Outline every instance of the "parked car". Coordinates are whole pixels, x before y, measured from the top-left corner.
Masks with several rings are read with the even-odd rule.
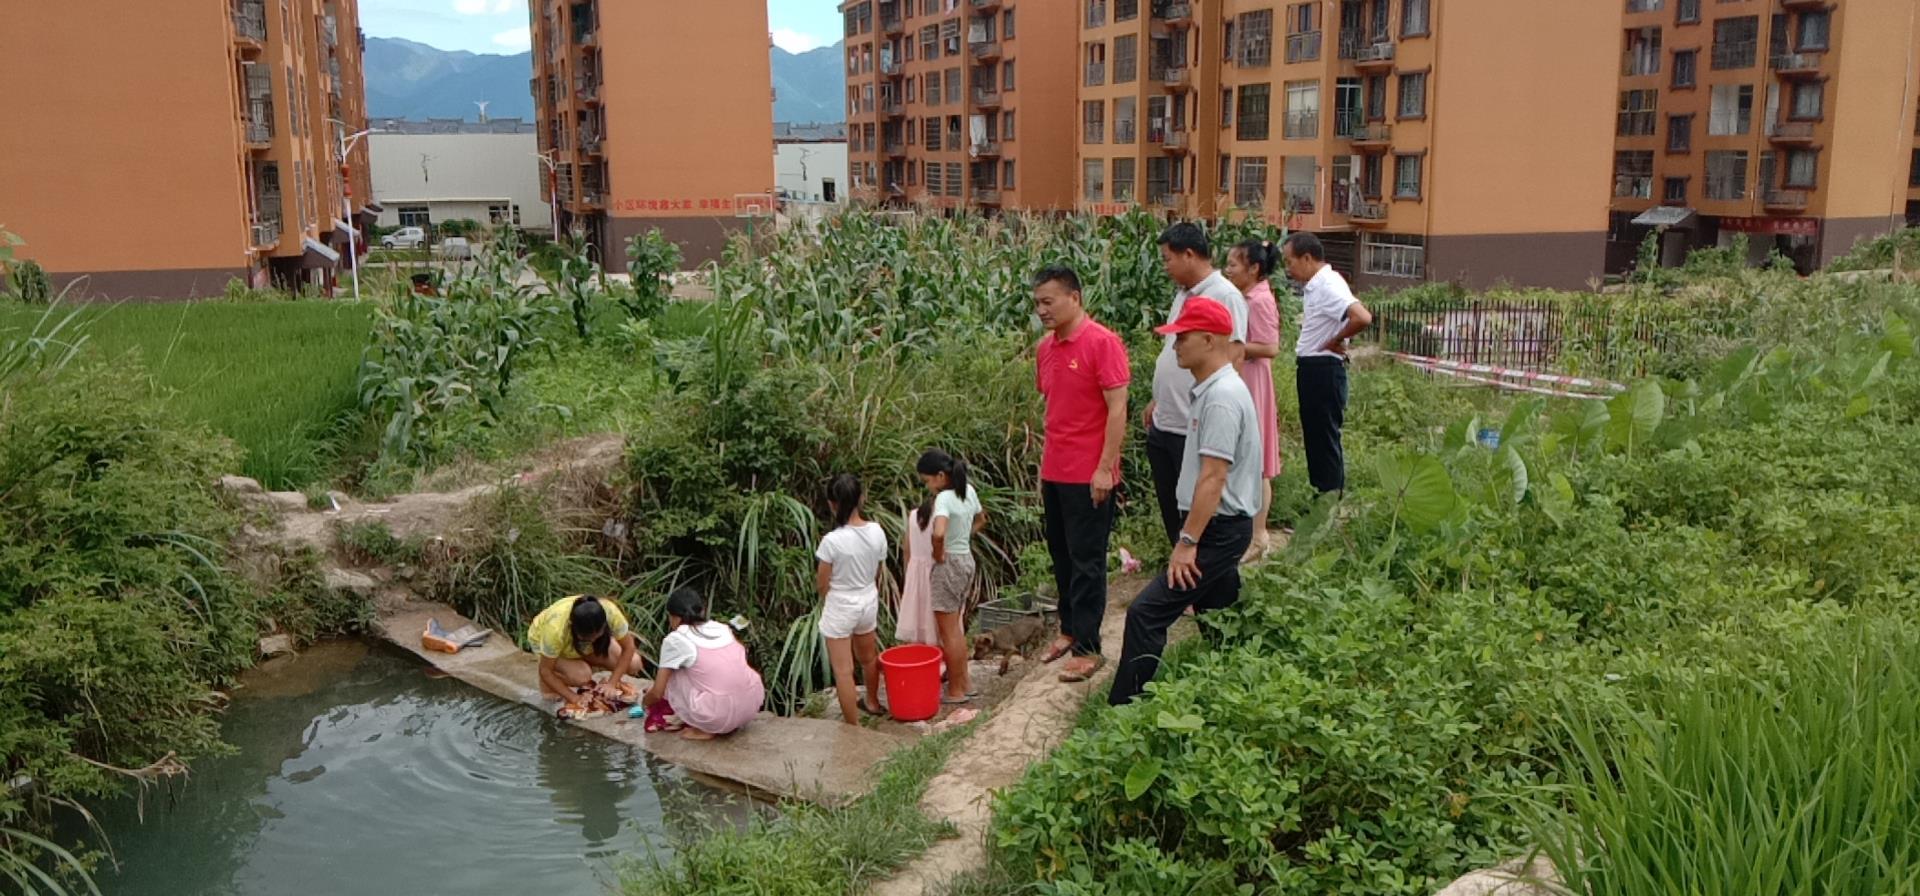
[[[381,246],[386,249],[410,249],[424,246],[427,242],[427,236],[425,228],[414,226],[402,228],[386,236],[381,239]]]
[[[463,237],[448,237],[442,241],[439,247],[439,256],[444,260],[469,260],[474,256],[469,240]]]

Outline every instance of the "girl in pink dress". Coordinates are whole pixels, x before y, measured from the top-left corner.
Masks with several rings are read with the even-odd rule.
[[[932,537],[933,519],[930,514],[922,514],[915,508],[907,508],[903,514],[906,550],[900,605],[897,614],[896,642],[901,643],[916,643],[939,646],[939,636],[931,600],[931,576],[933,565]]]
[[[1249,240],[1236,245],[1230,252],[1224,275],[1245,295],[1249,312],[1246,345],[1246,360],[1241,369],[1241,375],[1250,392],[1261,423],[1263,450],[1262,477],[1266,482],[1264,500],[1254,527],[1254,538],[1245,559],[1257,559],[1269,549],[1271,541],[1267,528],[1272,496],[1271,480],[1281,474],[1278,421],[1272,364],[1280,349],[1281,325],[1278,306],[1268,280],[1279,262],[1279,247],[1271,241]]]
[[[745,649],[726,624],[708,620],[705,600],[692,588],[679,588],[668,596],[667,609],[671,630],[661,646],[657,677],[640,702],[651,709],[664,700],[678,725],[683,723],[682,735],[688,739],[704,740],[733,732],[750,722],[762,709],[765,694],[761,677],[748,663]]]

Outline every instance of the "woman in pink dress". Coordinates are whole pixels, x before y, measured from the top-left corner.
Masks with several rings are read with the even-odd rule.
[[[1230,252],[1224,275],[1245,295],[1249,313],[1246,344],[1246,360],[1240,372],[1251,394],[1261,422],[1263,450],[1262,477],[1266,482],[1263,503],[1254,527],[1254,538],[1245,559],[1257,559],[1269,549],[1271,541],[1267,526],[1272,497],[1271,480],[1281,474],[1278,421],[1272,364],[1280,349],[1281,325],[1277,302],[1268,281],[1279,261],[1279,247],[1271,241],[1249,240],[1236,245]]]
[[[640,702],[650,709],[663,700],[671,707],[668,726],[680,726],[683,737],[702,741],[733,732],[750,722],[762,709],[765,695],[762,677],[749,665],[745,650],[727,624],[709,621],[705,600],[692,588],[680,588],[668,595],[667,608],[671,630],[661,646],[657,677]]]
[[[939,636],[931,600],[931,574],[934,563],[932,545],[933,518],[928,508],[907,508],[903,515],[905,534],[905,561],[900,603],[897,613],[896,643],[916,643],[939,646]]]

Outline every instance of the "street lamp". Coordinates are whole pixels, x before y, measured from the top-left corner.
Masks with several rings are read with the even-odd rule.
[[[371,134],[384,132],[380,129],[367,128],[348,135],[348,124],[337,119],[327,119],[338,127],[339,160],[342,180],[343,213],[346,217],[350,266],[354,299],[357,303],[361,299],[358,272],[358,259],[351,201],[351,180],[349,154],[358,141]]]
[[[533,154],[545,167],[548,177],[548,181],[550,201],[550,229],[556,242],[559,242],[560,220],[558,205],[558,196],[557,163],[553,157],[557,151],[552,150],[545,152],[537,152]]]

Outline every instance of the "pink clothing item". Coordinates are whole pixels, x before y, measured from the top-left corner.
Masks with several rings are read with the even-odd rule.
[[[1257,416],[1260,422],[1263,448],[1263,478],[1271,479],[1281,475],[1282,465],[1279,448],[1278,414],[1271,358],[1248,359],[1242,367],[1241,375],[1252,396]],[[1263,280],[1245,293],[1249,310],[1247,341],[1251,344],[1278,344],[1281,337],[1281,326],[1277,302],[1268,282]]]
[[[744,646],[730,637],[723,647],[696,646],[697,657],[690,665],[675,671],[667,681],[667,699],[676,715],[686,724],[709,734],[726,734],[743,727],[762,710],[765,695],[762,677],[749,665]]]
[[[903,579],[901,599],[897,614],[896,641],[900,643],[918,643],[938,646],[939,640],[931,599],[932,543],[932,516],[924,528],[919,525],[917,508],[909,508],[904,515],[907,539],[910,552]]]

